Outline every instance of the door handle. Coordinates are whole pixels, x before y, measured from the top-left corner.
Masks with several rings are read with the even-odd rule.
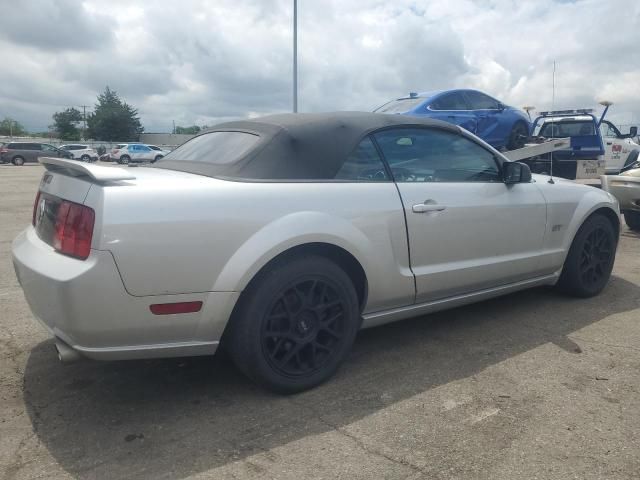
[[[612,145],[612,142],[608,142],[605,144],[609,145]]]
[[[412,212],[417,213],[436,212],[445,210],[447,206],[430,203],[423,203],[421,204],[416,204],[412,206]]]

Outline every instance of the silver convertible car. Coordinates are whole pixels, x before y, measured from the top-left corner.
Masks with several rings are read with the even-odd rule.
[[[526,165],[507,161],[498,151],[459,127],[435,120],[385,114],[344,112],[325,114],[286,114],[221,124],[184,144],[150,167],[107,167],[60,159],[40,159],[46,168],[34,203],[33,222],[13,243],[13,259],[17,276],[33,313],[51,332],[62,360],[84,357],[107,360],[213,354],[222,345],[245,374],[266,387],[282,393],[308,389],[329,378],[346,358],[358,330],[541,285],[554,285],[573,296],[592,296],[604,289],[612,270],[619,233],[619,210],[615,198],[605,191],[531,173]]]

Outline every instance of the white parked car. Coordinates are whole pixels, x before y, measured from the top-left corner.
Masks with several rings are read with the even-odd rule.
[[[126,144],[119,144],[112,150],[110,155],[111,159],[121,164],[126,164],[134,162],[154,162],[164,157],[164,153],[151,148],[146,145],[138,143],[130,143]]]
[[[86,162],[94,162],[98,160],[98,156],[97,152],[93,148],[88,145],[84,144],[67,144],[61,146],[60,149],[68,151],[73,159],[80,160]]]
[[[599,189],[531,173],[526,165],[508,161],[500,152],[458,126],[436,120],[370,113],[345,112],[325,114],[287,114],[222,124],[188,141],[150,167],[134,169],[100,166],[61,159],[40,159],[46,168],[35,202],[32,224],[13,241],[13,260],[17,276],[34,315],[51,331],[63,361],[86,357],[105,360],[212,354],[223,344],[240,369],[255,381],[278,392],[294,392],[312,387],[329,378],[346,358],[358,330],[541,285],[556,285],[560,290],[581,297],[597,295],[605,286],[612,270],[620,230],[618,204],[612,195]]]
[[[624,216],[626,224],[631,230],[640,231],[640,161],[627,167],[629,168],[616,176],[609,175],[601,176],[602,188],[615,196],[618,200],[620,205],[620,209]]]

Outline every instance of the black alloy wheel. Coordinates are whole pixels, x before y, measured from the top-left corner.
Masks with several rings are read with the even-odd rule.
[[[558,284],[558,288],[571,295],[581,297],[588,297],[595,296],[603,290],[609,280],[613,267],[617,245],[617,239],[616,230],[610,220],[602,214],[593,214],[583,224],[578,231],[568,252]]]
[[[361,323],[360,306],[354,285],[344,270],[331,260],[317,255],[309,254],[275,260],[256,276],[242,294],[222,339],[222,344],[230,354],[236,365],[243,373],[261,385],[277,393],[295,393],[314,387],[325,381],[333,375],[348,355]]]
[[[262,323],[262,346],[265,356],[273,369],[286,376],[302,376],[311,374],[321,368],[342,345],[345,331],[345,312],[347,308],[345,301],[336,291],[336,287],[326,280],[312,276],[311,278],[297,282],[281,294],[275,301]]]
[[[596,228],[589,233],[585,240],[581,254],[580,261],[580,274],[585,285],[592,287],[601,283],[603,277],[609,274],[608,269],[614,251],[613,240],[606,230],[602,228]]]

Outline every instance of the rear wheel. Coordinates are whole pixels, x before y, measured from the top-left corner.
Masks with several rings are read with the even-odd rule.
[[[604,215],[596,214],[588,218],[579,229],[574,239],[564,264],[562,273],[558,283],[558,288],[568,294],[580,297],[590,297],[596,295],[602,291],[609,279],[613,266],[617,244],[615,229],[609,220]]]
[[[20,156],[17,156],[12,159],[12,163],[16,166],[20,166],[24,165],[24,158]]]
[[[356,291],[347,274],[333,262],[319,256],[306,256],[280,263],[260,274],[244,292],[231,321],[225,341],[232,358],[240,370],[262,386],[279,393],[292,393],[311,388],[323,382],[333,375],[350,351],[360,324],[360,315]]]
[[[127,155],[122,155],[118,161],[118,163],[123,164],[128,164],[130,161],[130,157]]]
[[[634,231],[640,231],[640,212],[625,211],[624,214],[625,223],[627,224],[628,228]]]
[[[507,145],[507,150],[513,150],[518,149],[523,147],[528,136],[528,129],[526,125],[521,122],[517,122],[513,127],[511,131]]]

